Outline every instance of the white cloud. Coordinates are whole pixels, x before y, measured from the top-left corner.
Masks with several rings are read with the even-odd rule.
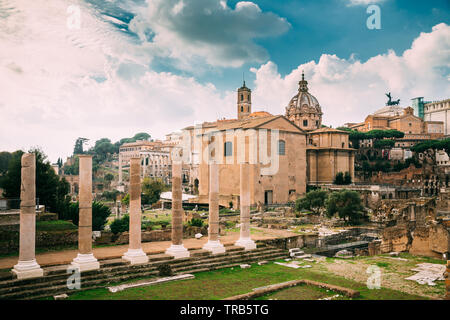
[[[147,2],[147,6],[130,22],[130,29],[139,35],[144,44],[145,48],[153,54],[175,60],[179,68],[194,70],[199,66],[198,60],[213,66],[228,67],[238,67],[247,62],[265,62],[269,57],[267,51],[255,43],[255,39],[280,35],[287,31],[291,25],[284,19],[270,12],[263,12],[256,3],[246,1],[238,2],[233,10],[228,6],[226,1],[212,0],[153,0]],[[149,32],[152,36],[148,37]]]
[[[275,114],[284,114],[284,109],[298,90],[298,82],[301,78],[301,73],[304,69],[311,93],[318,98],[324,112],[324,122],[336,127],[347,122],[359,122],[364,120],[367,115],[384,106],[386,101],[385,93],[390,91],[395,99],[400,98],[402,107],[409,106],[413,97],[424,96],[426,100],[435,100],[449,98],[450,94],[450,26],[442,23],[435,26],[430,33],[422,33],[413,42],[411,48],[399,55],[393,51],[373,57],[365,62],[355,60],[352,56],[349,60],[340,58],[335,55],[323,54],[317,63],[313,61],[300,65],[283,78],[279,73],[275,63],[269,62],[256,69],[251,69],[256,75],[256,87],[253,91],[254,111],[260,106],[265,110]]]
[[[151,57],[132,41],[127,35],[111,25],[95,11],[80,2],[82,23],[80,30],[69,30],[66,26],[67,15],[66,10],[72,1],[15,0],[0,3],[0,14],[6,18],[0,21],[0,112],[1,116],[0,135],[0,150],[12,151],[21,148],[27,150],[32,146],[41,146],[52,161],[71,154],[75,139],[81,136],[95,140],[106,136],[114,141],[144,131],[155,137],[163,138],[165,134],[201,120],[214,120],[218,117],[232,114],[222,113],[224,109],[234,110],[231,99],[210,84],[202,85],[193,79],[172,74],[154,72],[148,66]]]
[[[346,5],[351,6],[355,6],[362,5],[367,6],[371,4],[378,4],[383,2],[386,0],[345,0],[349,3]]]

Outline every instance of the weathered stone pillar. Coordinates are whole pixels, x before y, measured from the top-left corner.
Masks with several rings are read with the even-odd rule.
[[[118,181],[120,185],[122,182],[123,177],[122,174],[122,156],[120,154],[120,150],[119,153],[119,181]]]
[[[129,229],[129,248],[122,258],[128,261],[132,264],[138,264],[147,263],[149,259],[142,249],[141,244],[141,183],[140,174],[141,158],[132,158],[130,161],[130,187],[129,191],[130,197],[130,206],[129,210],[130,214]]]
[[[208,231],[209,233],[209,238],[207,243],[203,247],[204,250],[210,251],[214,254],[224,253],[225,251],[224,245],[220,243],[219,238],[219,174],[218,165],[214,162],[209,165],[209,227]]]
[[[36,261],[35,256],[35,240],[36,218],[36,194],[35,177],[36,161],[34,153],[26,153],[22,155],[21,164],[22,168],[21,168],[20,221],[20,235],[19,260],[12,270],[19,280],[20,279],[39,277],[43,276],[43,270]]]
[[[189,257],[190,255],[187,249],[183,245],[182,241],[183,235],[183,220],[182,197],[182,186],[181,182],[182,166],[181,161],[174,161],[172,164],[172,245],[166,250],[166,254],[179,258]]]
[[[250,178],[249,163],[241,163],[240,166],[240,220],[241,224],[240,231],[240,238],[235,244],[236,246],[240,246],[245,248],[245,250],[249,250],[256,249],[256,245],[254,241],[250,237]]]
[[[79,217],[78,242],[79,252],[77,257],[73,260],[72,265],[76,267],[81,271],[85,271],[99,269],[99,263],[92,253],[92,155],[79,155]]]

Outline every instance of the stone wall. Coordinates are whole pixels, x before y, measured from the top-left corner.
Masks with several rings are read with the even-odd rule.
[[[366,228],[356,227],[338,233],[325,236],[319,238],[321,246],[335,245],[347,242],[364,240],[362,241],[370,241],[379,236],[379,230],[375,228]]]
[[[305,246],[306,244],[304,235],[300,235],[296,236],[293,236],[284,238],[280,238],[265,240],[260,240],[256,241],[258,244],[258,242],[267,244],[267,245],[282,249],[301,248]]]
[[[389,227],[384,229],[382,235],[381,253],[388,253],[393,251],[400,252],[409,251],[411,244],[410,236],[406,226],[395,226]]]
[[[113,244],[120,245],[129,243],[129,233],[125,232],[115,235],[109,232],[102,232],[101,237],[96,239],[95,242],[97,244]],[[169,228],[165,230],[142,231],[141,236],[142,242],[167,241],[171,241],[171,229]],[[208,236],[208,229],[206,226],[202,227],[183,227],[183,238],[194,238],[195,234],[200,233],[204,236]]]
[[[69,246],[76,245],[78,241],[78,230],[66,230],[64,231],[36,231],[36,248],[47,248],[65,246]],[[19,248],[19,231],[7,231],[3,230],[0,233],[0,255],[3,255],[18,252]]]

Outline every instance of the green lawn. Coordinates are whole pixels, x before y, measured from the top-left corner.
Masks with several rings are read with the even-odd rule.
[[[322,299],[328,297],[333,297],[332,300],[349,300],[349,298],[342,295],[336,292],[322,288],[309,285],[302,284],[294,287],[289,288],[270,293],[261,297],[256,298],[255,300],[315,300]],[[339,295],[339,297],[335,296]]]
[[[36,224],[36,231],[61,231],[72,230],[76,230],[79,228],[70,221],[60,220],[56,220],[54,221],[37,221]]]
[[[361,295],[358,299],[376,300],[391,299],[405,299],[412,300],[425,298],[385,288],[374,290],[368,289],[365,283],[360,283],[337,276],[326,272],[314,271],[307,269],[293,269],[271,263],[266,265],[259,266],[254,263],[250,269],[231,268],[195,274],[196,279],[180,281],[145,287],[133,288],[112,294],[105,288],[76,292],[70,295],[69,299],[76,300],[179,300],[183,299],[202,300],[215,300],[249,292],[255,288],[297,279],[308,279],[349,288],[360,291]],[[294,290],[299,298],[313,297],[322,291],[310,288],[300,287]],[[309,292],[302,293],[302,288]],[[283,296],[281,290],[279,295]]]

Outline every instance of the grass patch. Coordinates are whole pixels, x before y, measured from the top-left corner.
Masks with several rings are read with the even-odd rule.
[[[79,228],[70,221],[60,220],[56,220],[54,221],[37,221],[36,224],[36,231],[61,231],[72,230],[76,230]]]
[[[261,297],[256,298],[255,300],[316,300],[337,295],[338,293],[327,289],[305,284],[301,284],[294,287],[289,288],[270,293]],[[343,296],[339,293],[340,297],[334,299],[345,300],[349,300],[349,298]]]
[[[379,267],[386,268],[388,268],[390,264],[385,262],[378,262],[375,264]]]
[[[255,288],[297,279],[308,279],[350,288],[361,292],[361,299],[373,300],[394,299],[424,299],[423,297],[385,288],[374,290],[368,289],[365,283],[360,283],[328,273],[306,269],[293,269],[271,263],[266,265],[259,266],[254,263],[250,269],[230,268],[206,272],[196,273],[194,279],[161,284],[152,286],[128,289],[117,293],[110,293],[106,288],[75,292],[68,298],[72,300],[180,300],[184,299],[203,300],[215,300],[246,293]]]

